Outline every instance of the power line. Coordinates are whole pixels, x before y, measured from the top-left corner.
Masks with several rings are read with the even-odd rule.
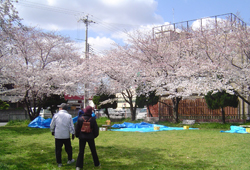
[[[99,22],[97,23],[103,27],[107,28],[107,29],[112,31],[116,30],[115,31],[119,30],[124,32],[125,30],[126,32],[126,28],[131,27],[137,27],[141,25],[129,24],[115,23],[105,22],[101,19],[97,17],[93,16],[91,17],[95,18],[93,19]],[[118,25],[120,26],[117,26]]]
[[[53,12],[64,13],[62,14],[73,15],[82,14],[83,12],[67,9],[53,6],[54,7],[46,5],[34,2],[26,1],[27,0],[23,0],[21,1],[20,1],[15,4],[20,5],[22,5],[23,6],[35,8],[39,9],[48,10]]]
[[[62,13],[68,15],[74,15],[72,16],[81,15],[85,13],[85,12],[78,11],[69,9],[62,8],[54,6],[50,6],[39,3],[27,1],[28,0],[21,0],[17,3],[15,4],[20,5],[28,7],[35,8],[43,10],[48,10],[53,12]],[[114,32],[115,31],[119,31],[119,30],[123,32],[125,31],[124,28],[125,27],[132,27],[130,26],[137,27],[141,25],[128,24],[116,23],[111,23],[105,22],[101,19],[92,15],[89,15],[91,18],[91,16],[94,18],[93,20],[99,21],[96,23],[107,30]],[[123,27],[121,30],[121,27],[117,27],[116,25],[122,26]]]
[[[91,19],[96,21],[96,23],[95,21],[96,25],[100,26],[101,29],[102,27],[102,31],[105,31],[105,29],[108,33],[113,32],[111,33],[115,32],[119,33],[120,31],[120,34],[124,34],[125,30],[124,28],[118,27],[114,25],[118,25],[114,23],[110,23],[104,22],[100,19],[96,17],[95,17],[92,15],[88,15]],[[79,30],[78,33],[78,37],[80,36],[79,34]],[[78,30],[80,26],[78,24]],[[97,28],[95,27],[91,29]],[[122,24],[125,25],[127,24]]]
[[[67,15],[72,15],[76,16],[77,15],[79,16],[87,13],[79,11],[53,6],[45,5],[40,3],[28,1],[29,0],[19,0],[19,2],[15,4],[27,7],[39,9],[49,11],[60,13]],[[92,15],[88,14],[89,18],[97,22],[94,22],[104,30],[106,30],[108,34],[110,34],[114,32],[119,33],[119,31],[121,35],[126,35],[126,29],[129,29],[129,31],[131,27],[137,27],[141,25],[126,24],[118,23],[113,23],[105,22],[101,19]],[[80,33],[79,29],[81,30],[80,22],[77,22],[77,36],[76,40],[80,41],[84,40],[80,38]]]

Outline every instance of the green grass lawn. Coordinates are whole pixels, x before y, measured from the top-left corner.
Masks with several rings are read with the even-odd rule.
[[[250,134],[237,134],[221,133],[220,130],[229,130],[230,124],[222,125],[217,122],[212,124],[196,124],[192,126],[201,128],[198,130],[189,130],[167,131],[151,132],[147,133],[133,132],[100,131],[100,134],[96,141],[97,152],[101,163],[101,167],[94,167],[90,151],[88,147],[86,149],[84,163],[84,169],[123,170],[149,170],[154,169],[158,170],[175,169],[226,169],[224,170],[235,169],[246,170],[250,169],[250,151],[249,147],[250,139]],[[62,155],[63,167],[58,169],[55,158],[55,153],[54,138],[48,129],[27,128],[28,122],[11,122],[6,126],[0,128],[0,170],[45,170],[60,169],[64,170],[75,169],[75,163],[67,166],[67,153],[63,150]],[[77,138],[72,142],[73,150],[73,158],[76,160],[78,152],[78,140]],[[104,124],[105,119],[98,120],[99,125]]]

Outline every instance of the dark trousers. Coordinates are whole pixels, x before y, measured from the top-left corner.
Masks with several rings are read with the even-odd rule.
[[[61,160],[61,155],[62,147],[64,144],[65,148],[66,153],[67,151],[68,156],[68,160],[72,160],[72,148],[70,138],[66,139],[55,139],[55,146],[56,160],[58,164],[63,162]]]
[[[79,139],[79,152],[76,164],[76,168],[77,167],[83,168],[84,156],[84,152],[86,144],[87,141],[88,143],[88,144],[90,148],[92,155],[92,156],[94,163],[95,166],[99,166],[100,163],[99,160],[96,150],[95,143],[94,139]]]

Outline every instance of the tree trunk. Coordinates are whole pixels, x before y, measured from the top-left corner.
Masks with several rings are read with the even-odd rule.
[[[149,105],[147,105],[147,109],[149,114],[149,117],[153,117],[153,116],[150,111]]]
[[[107,116],[109,120],[110,118],[110,114],[109,116],[108,108],[106,108],[105,107],[104,112]]]
[[[129,102],[130,107],[131,117],[131,121],[134,121],[136,117],[136,106],[133,106],[133,104],[132,99],[130,103]]]
[[[221,107],[222,117],[222,122],[225,124],[226,123],[225,118],[225,112],[223,107]]]
[[[174,97],[173,99],[172,97],[173,107],[173,121],[174,123],[178,123],[179,122],[178,107],[180,100],[181,102],[182,97]]]
[[[134,107],[133,105],[133,93],[130,89],[126,89],[125,92],[123,92],[121,93],[125,101],[129,104],[130,108],[131,116],[131,121],[134,121],[136,116],[136,108],[137,108],[136,103]]]
[[[54,109],[53,105],[50,105],[50,109],[52,117],[54,116],[54,113],[56,113],[56,109]]]
[[[35,118],[39,116],[41,109],[40,99],[39,101],[34,94],[33,96],[32,94],[32,101],[34,102],[31,102],[28,96],[28,92],[27,90],[24,98],[24,102],[27,109],[28,114],[31,121],[35,119]],[[33,108],[32,110],[32,106],[33,104]]]

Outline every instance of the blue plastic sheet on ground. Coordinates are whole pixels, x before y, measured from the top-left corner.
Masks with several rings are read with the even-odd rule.
[[[78,116],[75,117],[71,119],[73,119],[73,123],[76,123],[78,119]]]
[[[230,133],[241,133],[245,134],[249,133],[245,131],[247,130],[243,127],[237,126],[230,126],[230,130],[226,131],[221,131],[219,132]]]
[[[33,120],[33,121],[29,123],[28,127],[37,128],[50,128],[50,124],[52,119],[51,118],[45,119],[40,116],[38,116],[38,117]],[[73,123],[75,123],[77,121],[78,117],[79,116],[77,116],[73,118]]]
[[[112,129],[112,131],[116,131],[129,132],[154,132],[159,131],[176,130],[186,130],[182,127],[170,127],[162,125],[156,124],[152,124],[144,122],[138,123],[131,123],[125,122],[122,124],[115,124],[111,127],[116,128],[120,128],[118,129]],[[154,127],[154,126],[158,126],[159,128],[159,130],[155,130]],[[197,129],[199,128],[188,128],[191,130]]]

